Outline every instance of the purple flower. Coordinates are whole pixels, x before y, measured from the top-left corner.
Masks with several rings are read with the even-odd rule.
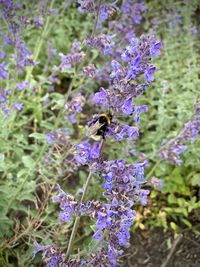
[[[124,101],[124,103],[122,107],[122,112],[127,115],[131,115],[132,114],[134,110],[134,106],[132,104],[132,97],[129,98]]]
[[[145,105],[141,106],[136,106],[135,109],[135,114],[134,119],[136,124],[140,123],[139,122],[140,114],[142,112],[147,112],[148,111],[148,107]]]
[[[182,160],[180,159],[180,155],[187,150],[187,146],[183,144],[187,141],[195,141],[200,131],[200,106],[198,102],[195,107],[195,113],[192,119],[185,124],[182,130],[179,134],[178,136],[171,140],[161,147],[159,152],[162,159],[167,161],[173,164],[181,165],[182,164]]]
[[[15,86],[15,88],[19,91],[21,91],[25,89],[28,89],[30,85],[29,81],[22,81],[24,82],[17,83]]]
[[[82,143],[76,146],[75,160],[79,163],[83,165],[87,163],[90,158],[90,146],[88,142],[83,142],[85,143]]]
[[[162,180],[155,177],[151,177],[149,181],[148,180],[148,185],[152,186],[154,189],[162,189],[163,187],[163,181]]]
[[[115,44],[113,40],[114,36],[108,35],[102,33],[102,34],[99,35],[95,37],[90,37],[86,38],[85,43],[90,47],[98,49],[102,51],[104,55],[107,55],[112,53],[113,49],[113,47]]]
[[[93,100],[96,105],[103,105],[101,104],[105,105],[108,105],[108,94],[104,88],[102,86],[99,90],[99,92],[95,93],[93,97]]]
[[[147,196],[149,195],[150,191],[148,190],[140,189],[139,196],[141,204],[142,206],[143,204],[143,206],[147,204]]]
[[[35,249],[33,253],[32,259],[34,259],[36,254],[41,251],[42,252],[42,256],[44,260],[46,263],[45,267],[49,267],[66,266],[81,266],[79,265],[70,265],[70,262],[63,256],[61,251],[57,247],[49,245],[44,246],[40,245],[35,241],[34,240]],[[74,264],[76,264],[75,261]],[[73,264],[72,261],[71,263]]]
[[[65,69],[71,68],[74,64],[82,61],[85,56],[85,53],[84,52],[80,52],[78,53],[77,53],[65,55],[61,53],[59,53],[60,59],[61,59],[61,63],[59,67],[60,71],[63,72],[65,71]]]
[[[94,144],[90,151],[90,158],[95,159],[99,158],[100,154],[100,144],[98,143],[94,143]]]
[[[67,116],[66,115],[66,119],[68,119],[73,123],[71,124],[75,124],[77,122],[76,118],[76,114],[71,114]]]
[[[150,55],[153,56],[159,56],[160,54],[160,48],[162,47],[162,43],[160,42],[156,42],[158,43],[153,44],[151,48],[150,49]]]
[[[5,53],[2,51],[0,51],[0,59],[4,59],[5,57]]]
[[[2,93],[0,93],[0,102],[5,102],[6,100],[6,99]]]
[[[15,101],[12,108],[15,110],[19,111],[23,109],[23,104],[17,101]]]
[[[33,22],[36,28],[37,26],[38,28],[43,26],[44,24],[44,18],[41,16],[36,16],[33,18]]]
[[[8,77],[8,73],[5,68],[6,67],[6,63],[2,63],[1,65],[0,63],[0,80],[7,79]]]
[[[101,27],[103,22],[114,15],[119,9],[116,4],[120,0],[117,0],[112,3],[106,4],[100,6],[99,15],[99,17],[98,26]]]
[[[84,76],[89,77],[91,78],[95,76],[96,70],[96,68],[94,64],[89,64],[91,65],[86,66],[83,68],[83,72]]]
[[[144,77],[147,82],[152,82],[154,79],[153,73],[156,71],[156,67],[151,67],[147,69],[146,70],[144,74]]]
[[[42,246],[40,246],[35,240],[34,243],[35,249],[32,256],[32,259],[34,259],[37,253],[42,250]]]
[[[70,220],[71,216],[73,213],[73,209],[71,205],[65,205],[64,209],[63,207],[64,211],[60,212],[60,216],[59,217],[60,221],[64,222],[68,222]]]
[[[52,198],[53,202],[58,202],[60,206],[61,211],[60,214],[59,219],[61,222],[65,222],[69,221],[74,213],[79,211],[79,207],[78,203],[73,196],[67,194],[61,189],[59,185],[58,184],[56,188],[58,191],[58,195]]]
[[[53,133],[47,133],[46,135],[46,139],[48,144],[52,144],[55,140],[55,135],[54,137]]]
[[[95,2],[94,4],[94,0],[78,0],[78,4],[80,5],[78,9],[81,13],[90,12],[94,12],[96,7]]]
[[[85,53],[81,51],[80,43],[76,41],[72,44],[72,46],[71,50],[69,54],[65,55],[63,53],[59,53],[60,59],[61,60],[61,64],[59,66],[60,71],[63,72],[67,69],[72,67],[77,63],[81,62],[85,56]]]
[[[16,40],[15,41],[15,51],[14,58],[16,62],[16,66],[19,73],[21,73],[27,65],[28,66],[32,66],[36,64],[38,64],[37,63],[33,61],[32,55],[30,54],[29,50],[24,41],[20,36],[17,36]]]

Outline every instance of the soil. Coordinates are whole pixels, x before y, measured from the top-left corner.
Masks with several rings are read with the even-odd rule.
[[[172,231],[164,232],[161,228],[157,228],[149,231],[142,231],[138,230],[131,236],[130,246],[124,254],[124,255],[121,259],[120,267],[200,267],[200,235],[189,230],[184,231],[175,237]],[[196,229],[200,230],[200,225]]]

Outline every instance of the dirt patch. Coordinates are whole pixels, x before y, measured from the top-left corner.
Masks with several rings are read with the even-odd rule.
[[[200,235],[196,234],[191,231],[186,231],[182,234],[175,237],[171,231],[164,232],[162,229],[158,228],[150,231],[141,231],[137,230],[132,236],[130,242],[130,246],[127,250],[124,255],[121,259],[121,267],[173,267],[200,267]]]

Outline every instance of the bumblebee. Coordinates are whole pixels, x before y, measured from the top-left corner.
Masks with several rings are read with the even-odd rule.
[[[102,136],[103,139],[105,139],[105,133],[107,129],[108,125],[110,125],[112,118],[112,116],[113,115],[104,113],[105,114],[100,114],[96,121],[89,127],[87,134],[88,137],[97,135],[98,136]]]

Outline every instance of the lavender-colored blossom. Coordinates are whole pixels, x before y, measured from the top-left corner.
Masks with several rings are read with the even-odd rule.
[[[70,104],[66,104],[65,107],[68,111],[73,112],[81,113],[80,112],[82,111],[84,103],[85,103],[85,98],[82,94],[81,96],[81,93],[77,93],[79,94],[75,95],[69,103]]]
[[[4,59],[5,57],[5,53],[2,51],[0,51],[0,59]]]
[[[112,136],[119,141],[125,139],[132,140],[132,139],[134,140],[138,138],[139,134],[138,128],[134,126],[124,125],[125,126],[121,126],[118,128],[119,127],[114,128],[113,126],[114,130],[112,132]]]
[[[52,144],[54,142],[54,138],[55,139],[53,134],[51,133],[47,133],[46,136],[47,144]]]
[[[71,52],[69,54],[65,55],[63,53],[59,53],[60,58],[61,60],[61,64],[59,66],[60,71],[63,72],[67,69],[72,67],[77,63],[81,62],[85,56],[85,53],[81,51],[80,44],[79,42],[74,42],[72,45]]]
[[[58,195],[52,198],[53,202],[58,202],[61,210],[59,219],[60,219],[61,222],[66,222],[70,220],[72,215],[76,212],[78,211],[79,204],[78,203],[73,196],[67,194],[61,189],[59,185],[58,184],[56,188],[58,191]]]
[[[23,104],[17,101],[15,101],[12,107],[14,109],[12,110],[16,110],[19,111],[23,109]]]
[[[63,146],[67,144],[69,140],[70,130],[67,128],[60,128],[54,131],[50,132],[49,131],[46,135],[46,139],[48,144],[53,144],[55,141],[57,144],[58,145]]]
[[[28,89],[30,85],[29,81],[22,81],[24,82],[17,83],[15,86],[15,88],[19,91],[21,91],[25,89]]]
[[[159,190],[163,188],[163,181],[162,180],[155,177],[151,177],[148,182],[148,185],[152,186],[154,189],[159,189]]]
[[[107,106],[109,104],[108,101],[108,94],[104,88],[102,86],[99,90],[99,92],[95,93],[93,97],[93,102],[97,105],[102,105],[102,104]]]
[[[107,3],[107,4],[105,3],[100,6],[99,15],[98,26],[99,28],[102,27],[102,23],[113,16],[118,10],[119,12],[119,8],[117,6],[117,2],[118,4],[119,0],[117,0],[111,3]]]
[[[0,63],[0,80],[7,79],[8,77],[9,76],[7,71],[6,70],[6,63],[2,63],[1,65]]]
[[[135,1],[127,0],[123,0],[122,2],[121,9],[121,13],[118,21],[112,20],[109,24],[109,26],[110,30],[116,32],[120,39],[120,46],[125,43],[129,42],[132,37],[135,36],[136,27],[141,23],[142,19],[142,15],[147,9],[143,0]]]
[[[179,134],[178,136],[171,140],[160,148],[160,157],[164,160],[166,160],[173,164],[181,165],[183,161],[181,160],[180,155],[187,150],[187,146],[184,143],[187,141],[195,141],[197,137],[200,132],[200,107],[199,103],[195,105],[195,113],[192,119],[185,124],[182,130]]]
[[[131,115],[133,113],[134,109],[133,105],[132,104],[132,97],[128,98],[127,100],[125,100],[123,105],[122,106],[122,112],[127,115]]]
[[[6,99],[2,93],[0,93],[0,102],[5,102],[6,100]]]
[[[150,49],[150,55],[153,56],[159,56],[160,54],[160,50],[162,46],[162,43],[160,42],[158,42],[153,45],[152,46]]]
[[[41,16],[34,16],[33,20],[34,26],[38,28],[43,27],[44,23],[44,18]]]
[[[107,254],[104,259],[110,263],[106,266],[112,266],[112,264],[117,264],[116,259],[122,252],[121,247],[127,245],[130,237],[130,228],[132,225],[135,218],[135,212],[132,208],[136,201],[140,201],[145,205],[149,191],[147,190],[141,189],[142,182],[140,177],[144,175],[144,164],[126,164],[124,160],[115,160],[111,161],[106,161],[102,162],[101,166],[98,170],[105,178],[105,182],[104,187],[106,191],[104,195],[107,199],[107,203],[105,203],[90,201],[89,205],[86,204],[85,213],[94,218],[96,218],[96,223],[97,231],[93,236],[100,241],[103,239],[107,242]],[[112,184],[112,186],[108,185]]]
[[[79,163],[83,165],[87,163],[89,161],[90,157],[90,148],[91,148],[88,142],[83,142],[85,143],[82,143],[76,146],[75,160]]]
[[[96,6],[94,0],[78,0],[78,4],[80,5],[78,9],[81,13],[90,12],[94,12],[96,8]]]
[[[73,124],[76,123],[76,119],[77,113],[78,113],[82,112],[84,104],[85,104],[86,100],[84,96],[80,93],[79,93],[73,97],[69,103],[66,103],[65,106],[67,113],[67,117],[65,118],[70,119],[70,120]]]
[[[32,66],[38,64],[38,62],[34,62],[33,59],[32,55],[30,54],[29,50],[24,41],[20,36],[17,36],[15,42],[15,51],[14,58],[16,62],[16,66],[19,73],[21,73],[27,65],[28,66]]]
[[[139,123],[140,115],[141,112],[147,112],[148,111],[148,107],[145,105],[141,106],[139,106],[135,107],[135,114],[134,119],[136,124],[138,124]]]
[[[106,109],[108,105],[115,113],[123,113],[127,115],[134,114],[134,109],[137,113],[134,115],[138,118],[139,114],[138,109],[131,104],[132,100],[144,91],[150,84],[154,80],[153,74],[157,69],[149,62],[149,58],[151,55],[153,49],[154,53],[153,56],[157,56],[159,53],[160,44],[155,47],[158,42],[154,37],[150,36],[146,36],[142,35],[140,39],[132,38],[128,47],[121,53],[123,64],[119,61],[113,60],[111,64],[112,68],[112,71],[110,75],[110,84],[109,89],[102,89],[94,95],[94,102],[98,105],[103,105]],[[146,83],[142,84],[138,82],[144,74],[145,80],[146,78]]]
[[[102,33],[97,36],[94,36],[86,38],[85,43],[90,47],[98,49],[105,55],[108,55],[112,53],[115,42],[113,40],[114,36],[110,35],[107,35]]]
[[[132,19],[135,24],[139,24],[141,22],[142,18],[141,14],[147,10],[146,6],[145,6],[143,1],[136,3],[132,3],[134,2],[130,0],[127,0],[123,1],[121,9],[128,17]]]
[[[96,70],[96,68],[94,64],[89,64],[91,65],[86,66],[83,68],[83,72],[84,76],[89,77],[91,78],[95,76]]]
[[[42,252],[42,256],[45,263],[45,267],[58,267],[58,266],[62,267],[66,266],[73,267],[80,267],[88,265],[86,264],[88,263],[84,260],[66,259],[65,255],[64,255],[58,247],[53,245],[42,245],[38,244],[35,240],[34,244],[35,248],[32,259],[34,259],[36,254],[39,252]]]
[[[99,143],[94,143],[93,146],[90,145],[88,141],[86,141],[76,146],[75,156],[75,160],[82,165],[89,164],[93,162],[93,160],[98,159],[98,158],[100,154],[100,148]]]
[[[147,69],[146,70],[144,74],[144,77],[147,82],[152,82],[154,79],[153,73],[156,71],[156,67],[150,67]]]

